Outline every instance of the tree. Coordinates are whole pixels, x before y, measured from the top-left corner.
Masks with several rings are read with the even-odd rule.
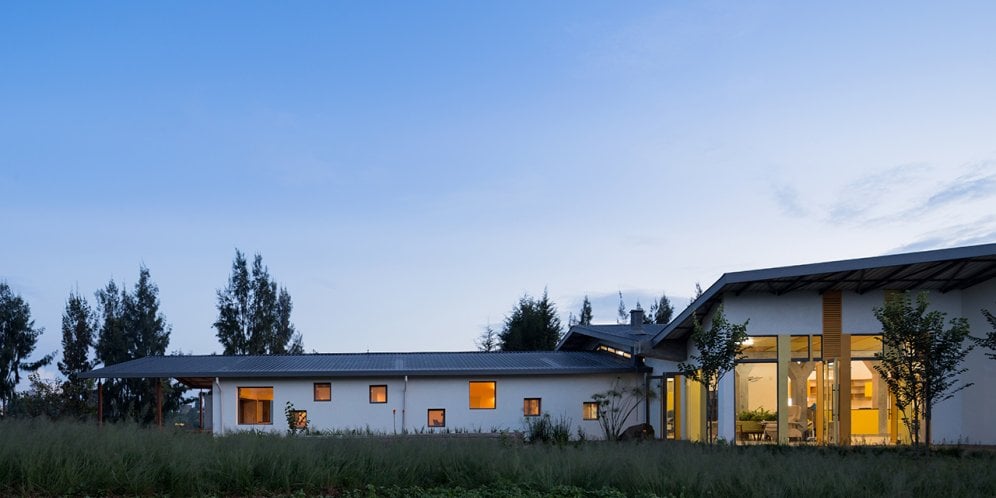
[[[642,402],[648,402],[656,397],[656,393],[638,384],[624,387],[618,378],[610,389],[604,392],[592,394],[592,398],[598,405],[598,413],[597,418],[607,440],[617,441],[626,429],[625,425],[630,417]]]
[[[86,413],[92,390],[92,381],[77,378],[78,374],[91,370],[95,364],[90,358],[90,352],[94,342],[94,335],[97,328],[96,316],[84,297],[71,291],[62,318],[62,360],[58,364],[58,370],[68,379],[60,386],[65,400],[65,412],[78,417]]]
[[[989,311],[983,308],[982,313],[992,328],[992,330],[988,331],[986,337],[977,340],[977,343],[981,346],[990,350],[991,351],[985,353],[988,358],[992,359],[996,359],[996,317]]]
[[[623,296],[620,290],[618,293],[619,297],[619,304],[617,310],[617,324],[627,323],[628,319],[630,318],[623,300]]]
[[[650,312],[645,318],[645,323],[663,324],[668,324],[673,317],[674,309],[665,293],[662,293],[661,297],[658,301],[651,305]]]
[[[53,355],[48,355],[34,362],[28,361],[28,357],[33,353],[39,336],[45,329],[34,327],[34,322],[31,318],[30,307],[21,296],[14,293],[6,282],[0,282],[0,415],[6,413],[8,404],[14,396],[16,387],[21,380],[20,371],[33,371],[50,363]]]
[[[159,308],[158,287],[152,282],[148,268],[142,265],[138,281],[130,294],[123,287],[120,291],[112,279],[105,288],[96,293],[102,319],[99,329],[95,358],[104,365],[110,365],[139,358],[166,354],[171,330]],[[155,421],[157,408],[156,387],[163,379],[132,379],[114,380],[105,381],[105,417],[110,421],[130,419],[145,424]],[[168,382],[163,385],[163,402],[162,407],[164,414],[178,409],[182,401],[183,387]]]
[[[592,306],[588,296],[585,295],[579,315],[577,323],[578,324],[583,326],[590,325],[593,318]]]
[[[237,249],[228,284],[225,289],[217,291],[219,316],[213,326],[217,331],[217,336],[224,349],[224,354],[238,355],[301,354],[304,350],[301,336],[295,329],[290,320],[292,301],[286,288],[278,288],[276,283],[272,281],[267,268],[263,265],[261,255],[256,254],[250,271],[243,253]]]
[[[712,316],[710,327],[707,331],[693,314],[693,329],[690,339],[697,352],[690,356],[691,362],[678,364],[678,368],[681,374],[700,383],[706,391],[707,400],[706,407],[706,438],[709,443],[715,442],[711,422],[715,417],[712,400],[721,379],[735,367],[736,361],[742,358],[742,344],[747,338],[747,328],[749,320],[741,324],[730,323],[726,318],[721,304]]]
[[[973,348],[966,340],[969,336],[969,326],[967,320],[959,317],[950,319],[949,328],[944,328],[945,313],[937,311],[927,311],[929,304],[927,294],[923,291],[916,296],[915,304],[910,292],[889,297],[884,307],[874,309],[875,316],[882,324],[882,335],[883,351],[875,356],[881,362],[874,367],[882,376],[895,398],[895,404],[903,415],[903,421],[910,433],[914,447],[920,445],[921,420],[925,429],[925,444],[929,450],[931,411],[936,404],[952,397],[955,393],[972,385],[971,383],[958,385],[958,376],[968,370],[958,367]]]
[[[546,289],[541,299],[537,300],[526,295],[522,297],[510,315],[506,317],[504,328],[499,335],[500,347],[502,351],[553,350],[560,339],[562,333],[560,320],[557,315],[556,307],[549,299]]]
[[[479,337],[475,341],[479,351],[486,352],[496,352],[499,348],[499,337],[495,330],[488,324],[485,329]]]

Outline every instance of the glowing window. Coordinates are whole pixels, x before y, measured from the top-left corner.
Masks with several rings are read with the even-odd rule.
[[[632,358],[632,354],[628,352],[618,349],[614,348],[604,345],[600,345],[595,349],[598,351],[602,351],[611,353],[626,358]]]
[[[496,381],[471,381],[469,384],[469,407],[472,409],[495,409],[496,405]]]
[[[541,412],[541,398],[524,398],[524,402],[523,406],[524,416],[539,416]]]
[[[307,414],[307,410],[292,410],[290,413],[291,428],[296,429],[307,429],[308,423]]]
[[[875,359],[875,354],[883,352],[883,345],[880,335],[851,335],[850,340],[850,354],[852,360],[860,358],[865,359]]]
[[[314,383],[314,401],[331,401],[331,383]]]
[[[369,403],[387,403],[387,385],[371,385],[369,389]]]
[[[238,423],[244,425],[271,424],[272,420],[271,416],[273,397],[273,387],[238,387]]]
[[[445,409],[428,409],[427,414],[427,423],[428,427],[445,427]]]
[[[774,336],[750,336],[741,344],[742,348],[743,358],[746,360],[777,360],[777,338]]]
[[[583,402],[583,420],[597,420],[599,413],[599,406],[597,402]]]

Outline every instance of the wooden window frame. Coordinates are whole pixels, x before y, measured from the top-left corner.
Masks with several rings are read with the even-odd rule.
[[[594,421],[599,420],[600,414],[600,410],[599,403],[594,401],[584,401],[582,408],[582,420],[589,421]],[[590,419],[587,415],[589,406],[593,406],[594,408],[595,417]]]
[[[315,402],[331,402],[332,395],[330,382],[317,382],[313,384],[313,398]],[[328,399],[320,399],[318,393],[319,386],[327,386],[328,390]]]
[[[542,398],[535,397],[533,398],[523,398],[523,413],[525,417],[534,417],[542,415]],[[536,401],[536,413],[529,413],[527,410],[530,401]]]
[[[446,427],[446,409],[442,408],[429,408],[427,411],[427,427],[432,428],[442,428]],[[442,425],[435,425],[431,422],[433,421],[432,414],[434,412],[441,412],[442,418]]]
[[[237,386],[236,391],[237,404],[236,405],[238,425],[273,425],[273,399],[267,400],[261,400],[250,398],[244,398],[240,395],[243,389],[271,389],[271,397],[273,397],[273,386]],[[249,422],[243,419],[242,403],[243,399],[257,402],[257,419],[261,419],[259,408],[261,402],[269,403],[269,421]]]

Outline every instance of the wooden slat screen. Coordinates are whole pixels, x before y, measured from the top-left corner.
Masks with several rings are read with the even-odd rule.
[[[842,312],[842,296],[840,291],[828,291],[823,294],[823,326],[822,337],[823,359],[838,358],[841,356]]]

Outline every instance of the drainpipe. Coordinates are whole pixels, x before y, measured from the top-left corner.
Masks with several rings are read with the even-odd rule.
[[[222,394],[222,390],[219,378],[216,376],[214,383],[217,389],[218,398],[212,397],[212,404],[215,398],[219,401],[218,412],[218,427],[213,429],[213,433],[224,435],[223,425],[224,421],[223,412],[223,408],[224,400]]]
[[[406,374],[404,377],[404,381],[402,409],[402,433],[405,434],[407,433],[406,416],[407,391],[408,383],[408,377]]]

